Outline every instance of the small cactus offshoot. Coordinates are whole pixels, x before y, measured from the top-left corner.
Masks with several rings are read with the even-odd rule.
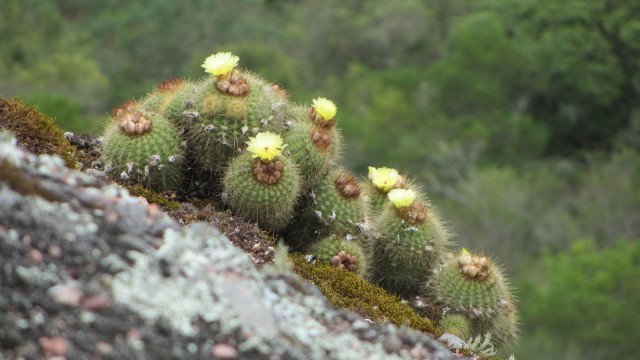
[[[348,240],[343,237],[335,236],[330,236],[319,241],[313,245],[309,251],[312,254],[317,255],[319,259],[327,261],[337,268],[343,269],[356,273],[364,277],[368,266],[366,255],[362,248],[357,241],[352,240]]]

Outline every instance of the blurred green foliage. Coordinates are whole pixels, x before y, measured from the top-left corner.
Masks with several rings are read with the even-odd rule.
[[[156,1],[3,0],[0,10],[0,97],[19,97],[53,117],[64,130],[97,132],[112,108],[131,98],[140,98],[159,81],[177,77],[196,79],[204,75],[200,66],[204,58],[215,51],[233,51],[241,57],[241,65],[288,89],[294,102],[308,102],[319,95],[338,103],[338,121],[345,133],[345,163],[363,175],[369,165],[395,167],[416,179],[449,221],[461,245],[496,255],[518,282],[530,266],[544,268],[546,263],[538,257],[550,258],[570,247],[572,239],[591,238],[597,246],[589,251],[618,246],[617,239],[638,239],[640,230],[640,2],[629,0],[402,0],[391,2],[364,0],[240,0],[232,2],[218,0]],[[531,358],[536,343],[550,359],[572,359],[583,352],[577,324],[554,336],[525,325],[518,358]],[[548,318],[566,319],[564,323],[548,322],[546,326],[559,326],[577,319],[565,317],[566,308],[548,307]],[[531,303],[523,300],[523,324],[537,321]],[[610,358],[593,351],[589,358]],[[618,276],[631,276],[623,268]],[[558,281],[558,287],[575,285]]]
[[[521,284],[523,316],[528,320],[525,324],[527,333],[531,335],[530,341],[525,342],[527,359],[636,359],[637,345],[640,340],[640,314],[637,310],[640,304],[640,241],[621,241],[601,249],[591,240],[573,241],[569,250],[555,254],[545,251],[539,267],[530,269],[527,279]]]

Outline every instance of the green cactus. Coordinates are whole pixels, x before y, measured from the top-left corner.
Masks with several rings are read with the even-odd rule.
[[[439,328],[443,331],[450,334],[454,335],[460,338],[464,341],[470,338],[473,334],[472,328],[472,324],[469,318],[462,314],[450,313],[446,313],[438,323]]]
[[[171,119],[168,115],[168,111],[169,105],[176,102],[175,100],[179,93],[188,92],[189,88],[189,83],[180,79],[172,79],[160,83],[144,98],[140,101],[140,105],[146,110],[159,114]]]
[[[309,191],[296,220],[291,226],[288,238],[294,247],[300,250],[304,250],[317,240],[332,234],[348,236],[356,239],[362,236],[361,232],[367,226],[366,222],[368,206],[365,199],[361,194],[360,185],[354,176],[341,167],[335,166]]]
[[[293,160],[299,165],[299,169],[307,189],[319,181],[321,177],[325,175],[330,161],[336,161],[339,155],[342,140],[339,132],[335,127],[335,122],[326,122],[323,124],[316,124],[312,117],[312,112],[309,108],[301,106],[291,106],[287,112],[287,117],[290,121],[289,125],[290,130],[285,133],[285,140],[289,145],[288,152]]]
[[[443,266],[430,277],[429,293],[433,300],[439,304],[456,312],[464,313],[473,318],[479,317],[490,318],[497,314],[504,313],[512,308],[512,297],[507,281],[502,274],[502,270],[486,257],[471,254],[465,251],[448,259]]]
[[[517,311],[511,303],[510,305],[504,306],[502,312],[488,318],[479,318],[473,319],[477,329],[476,334],[490,333],[491,335],[492,342],[496,347],[500,347],[514,343],[518,339],[519,327],[519,319]]]
[[[439,269],[429,278],[429,285],[425,290],[425,295],[431,297],[433,302],[451,311],[462,314],[471,320],[473,324],[473,337],[490,333],[493,345],[498,347],[516,340],[518,331],[518,319],[514,304],[514,298],[511,292],[510,287],[500,268],[485,256],[472,254],[464,250],[458,255],[451,255]]]
[[[363,277],[365,276],[368,266],[366,255],[361,246],[357,241],[347,239],[343,237],[333,235],[319,241],[312,245],[309,251],[312,254],[317,255],[320,260],[328,261],[334,266],[354,272]]]
[[[166,118],[142,109],[139,105],[132,102],[127,102],[121,107],[114,109],[114,117],[106,126],[104,132],[103,151],[101,157],[102,162],[112,167],[111,173],[117,178],[130,182],[141,184],[148,188],[158,192],[177,189],[182,179],[182,166],[184,159],[184,151],[180,143],[178,130]]]
[[[301,185],[300,176],[290,159],[280,153],[281,149],[273,150],[279,147],[283,147],[281,138],[277,135],[270,133],[260,133],[250,140],[248,150],[232,160],[223,180],[223,199],[235,213],[257,223],[264,229],[276,232],[285,228],[292,218],[295,204]],[[251,150],[270,147],[273,152],[260,154],[255,158],[251,158],[256,154]],[[274,139],[280,144],[268,143]]]
[[[194,159],[198,165],[204,169],[218,171],[222,170],[229,159],[241,152],[242,144],[247,141],[249,137],[261,131],[282,132],[285,128],[285,120],[281,110],[286,105],[286,101],[273,85],[267,83],[257,76],[247,72],[239,73],[246,82],[249,90],[246,94],[239,96],[222,93],[218,88],[219,80],[214,77],[204,80],[193,87],[194,91],[193,99],[186,101],[193,106],[193,110],[185,111],[182,123],[186,130],[186,137],[189,148],[198,149]],[[186,102],[178,95],[176,99],[177,104],[170,104],[169,107],[178,106]]]
[[[389,198],[393,201],[387,204],[383,212],[373,223],[377,233],[371,241],[372,254],[371,258],[372,264],[371,279],[388,290],[406,296],[416,295],[424,284],[429,273],[440,261],[449,243],[449,234],[435,209],[428,209],[422,201],[416,200],[417,195],[413,190],[395,189],[389,192]],[[407,199],[391,199],[394,194],[402,194]]]

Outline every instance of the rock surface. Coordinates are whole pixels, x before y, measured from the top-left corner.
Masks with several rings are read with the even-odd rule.
[[[46,155],[34,156],[18,148],[9,133],[0,133],[0,359],[36,358],[77,359],[376,359],[453,359],[453,355],[435,340],[421,333],[384,324],[371,324],[356,315],[335,309],[314,286],[289,273],[259,272],[247,255],[233,245],[213,225],[195,223],[182,227],[153,205],[143,204],[125,190],[84,173],[67,169],[60,158]]]

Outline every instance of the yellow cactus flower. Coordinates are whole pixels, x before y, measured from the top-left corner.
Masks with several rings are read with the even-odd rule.
[[[205,72],[210,73],[216,76],[219,76],[227,74],[237,66],[240,57],[234,55],[229,52],[219,52],[206,58],[202,66],[205,70]]]
[[[368,174],[368,178],[371,182],[372,180],[374,175],[377,169],[375,167],[369,166],[368,169],[369,170]]]
[[[369,178],[374,185],[381,191],[386,192],[393,188],[397,182],[398,178],[398,174],[397,170],[389,168],[384,167],[380,168],[369,167]]]
[[[397,208],[409,206],[416,200],[417,196],[416,192],[410,189],[393,189],[388,192],[388,198],[395,206]]]
[[[281,136],[277,134],[269,132],[260,132],[254,137],[249,138],[247,150],[251,152],[253,158],[258,157],[263,160],[270,160],[282,154],[282,150],[288,145],[284,144]]]
[[[331,120],[336,115],[337,111],[337,107],[332,101],[325,98],[320,97],[313,100],[313,105],[312,105],[317,113],[320,114],[325,121]]]

